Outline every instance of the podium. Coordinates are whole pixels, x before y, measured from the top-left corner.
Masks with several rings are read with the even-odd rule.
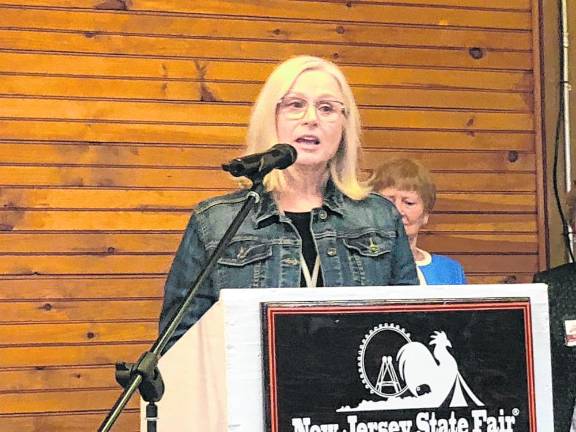
[[[552,394],[547,292],[544,284],[407,287],[357,287],[305,289],[238,289],[222,290],[219,301],[161,358],[159,366],[167,388],[159,408],[158,430],[186,432],[333,432],[402,431],[421,432],[553,431]],[[142,402],[141,430],[146,431],[145,406]]]

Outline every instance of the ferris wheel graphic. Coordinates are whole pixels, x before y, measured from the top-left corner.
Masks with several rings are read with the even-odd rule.
[[[389,398],[401,395],[407,388],[406,384],[398,378],[395,363],[396,354],[401,347],[406,344],[411,342],[410,334],[398,325],[387,323],[376,326],[367,333],[363,339],[358,352],[358,370],[362,381],[364,385],[372,394],[376,394],[385,398]]]

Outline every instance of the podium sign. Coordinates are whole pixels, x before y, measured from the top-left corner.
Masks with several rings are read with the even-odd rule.
[[[553,430],[552,396],[547,294],[545,284],[409,287],[361,287],[306,289],[234,289],[221,291],[219,302],[161,359],[160,365],[167,391],[159,405],[159,430],[218,432],[546,432]]]
[[[273,432],[348,431],[497,432],[536,431],[536,401],[531,302],[529,297],[499,300],[492,299],[362,302],[358,303],[326,304],[312,302],[263,304],[266,334],[264,343],[267,360],[265,364],[267,429]]]

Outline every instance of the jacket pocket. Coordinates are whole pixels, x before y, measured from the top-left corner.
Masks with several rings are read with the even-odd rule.
[[[394,231],[385,232],[375,231],[366,232],[350,234],[343,239],[345,246],[350,250],[356,251],[358,253],[363,256],[370,257],[377,257],[390,252],[392,250],[396,236]]]
[[[272,246],[267,243],[262,243],[261,239],[240,238],[232,241],[228,246],[219,260],[218,263],[222,265],[236,267],[243,267],[256,262],[264,260],[272,256]]]

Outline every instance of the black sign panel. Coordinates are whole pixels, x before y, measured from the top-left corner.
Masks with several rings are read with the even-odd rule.
[[[271,432],[532,432],[536,431],[530,304],[528,299],[499,300],[432,301],[339,304],[335,302],[263,304],[263,336],[266,428]]]

